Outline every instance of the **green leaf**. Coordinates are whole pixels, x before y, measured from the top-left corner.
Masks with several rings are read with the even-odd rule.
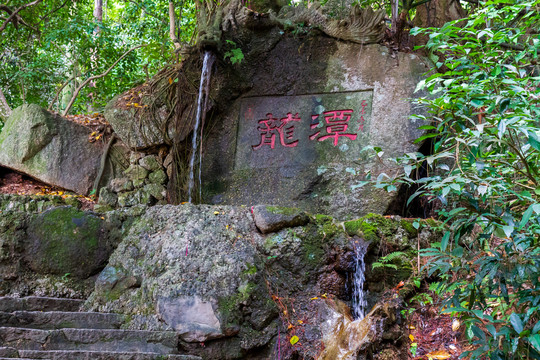
[[[504,233],[507,238],[510,238],[515,228],[513,225],[505,225],[507,226],[503,226],[502,229]]]
[[[516,313],[512,313],[510,316],[510,320],[511,324],[516,332],[519,334],[523,331],[523,324],[520,317]]]
[[[505,120],[501,120],[498,125],[498,135],[499,139],[502,139],[506,130],[506,127],[507,125]]]
[[[432,138],[439,136],[439,134],[435,133],[430,133],[425,135],[424,135],[418,138],[413,142],[415,143],[419,143],[427,139]]]
[[[528,135],[529,135],[528,139],[528,143],[535,149],[538,151],[540,151],[540,142],[536,134],[529,132]]]
[[[446,251],[450,237],[450,231],[446,231],[441,241],[441,249],[442,251]]]
[[[521,230],[526,224],[530,218],[533,212],[533,205],[531,205],[523,214],[523,216],[519,226],[518,230]]]
[[[528,340],[533,347],[538,351],[540,351],[540,334],[535,334],[528,337]]]
[[[535,334],[539,332],[540,330],[540,321],[537,321],[537,322],[533,328],[532,333]]]

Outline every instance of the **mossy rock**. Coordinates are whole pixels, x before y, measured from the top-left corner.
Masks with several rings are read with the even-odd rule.
[[[41,274],[52,274],[61,275],[70,274],[75,277],[83,279],[99,272],[104,266],[113,248],[108,238],[105,223],[102,219],[92,214],[83,212],[69,206],[64,206],[49,210],[41,214],[32,216],[29,221],[24,254],[24,258],[29,267],[34,271]]]
[[[382,236],[389,236],[395,233],[398,227],[397,222],[391,219],[385,218],[384,216],[376,214],[369,214],[357,220],[348,221],[344,223],[345,229],[350,236],[359,236],[368,241],[374,241],[378,239]]]

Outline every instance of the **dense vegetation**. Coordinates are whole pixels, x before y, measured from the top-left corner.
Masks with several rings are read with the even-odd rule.
[[[398,177],[380,175],[377,186],[393,191],[400,185],[415,186],[419,189],[411,199],[422,196],[437,204],[438,214],[445,222],[445,234],[441,242],[424,252],[431,259],[424,271],[441,281],[437,291],[445,301],[445,312],[451,312],[465,320],[467,337],[478,346],[470,355],[475,359],[540,359],[540,205],[538,201],[540,194],[540,69],[538,64],[540,11],[540,1],[499,0],[487,1],[467,0],[463,5],[469,14],[467,19],[450,22],[440,28],[411,30],[411,34],[430,34],[424,50],[435,63],[436,70],[417,87],[430,93],[420,101],[430,109],[428,116],[418,116],[425,121],[428,133],[417,141],[432,141],[431,154],[410,153],[396,160],[402,172]],[[56,0],[8,0],[0,9],[0,111],[3,95],[11,108],[26,102],[50,106],[59,111],[67,106],[76,88],[88,78],[102,74],[121,57],[125,56],[107,75],[84,87],[74,106],[74,111],[84,112],[99,111],[111,97],[144,81],[168,64],[178,61],[181,56],[180,45],[193,44],[196,38],[198,2],[153,0],[91,2]],[[385,7],[393,19],[394,31],[408,25],[417,7],[426,1],[368,1],[361,1],[362,6]],[[422,171],[428,172],[424,178],[416,176]],[[392,39],[399,42],[402,36]]]
[[[30,2],[14,0],[0,6],[0,21],[6,26],[0,33],[0,86],[10,106],[14,108],[25,102],[38,104],[48,107],[63,84],[68,83],[53,106],[57,111],[65,108],[77,86],[90,77],[101,74],[128,50],[138,45],[147,45],[130,53],[106,76],[85,87],[75,104],[75,112],[100,110],[111,97],[134,86],[176,59],[175,47],[169,33],[169,1],[151,0],[131,1],[111,0],[103,2],[52,0],[42,1],[21,10],[14,21],[7,22],[11,13]],[[175,6],[176,18],[175,34],[181,43],[190,43],[195,27],[195,4],[191,2],[182,3]],[[96,12],[99,3],[101,12]]]
[[[413,29],[413,33],[429,33],[429,41],[425,48],[431,55],[439,70],[418,85],[418,89],[428,90],[429,96],[420,100],[429,108],[429,116],[418,116],[429,124],[423,127],[430,132],[416,141],[433,140],[432,154],[410,153],[396,161],[403,167],[403,174],[389,181],[379,181],[379,186],[392,190],[400,183],[420,187],[413,197],[425,196],[440,208],[438,213],[448,226],[442,241],[422,253],[430,258],[426,269],[429,275],[439,275],[441,280],[438,290],[445,300],[445,312],[455,313],[465,320],[467,337],[478,347],[469,354],[474,359],[540,359],[540,205],[539,201],[540,191],[540,69],[538,65],[540,12],[540,1],[489,1],[476,8],[465,21],[449,22],[439,29]],[[420,169],[427,170],[427,176],[417,179],[416,174]]]

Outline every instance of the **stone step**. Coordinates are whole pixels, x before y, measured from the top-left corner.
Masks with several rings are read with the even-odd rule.
[[[91,351],[67,351],[63,350],[47,351],[21,350],[19,352],[19,356],[28,358],[37,359],[66,360],[159,360],[203,360],[200,357],[191,355],[169,354],[165,355],[157,353],[141,352],[137,353],[121,352]]]
[[[47,329],[77,328],[100,329],[119,329],[125,320],[124,316],[118,314],[108,313],[86,312],[70,312],[52,311],[46,312],[30,311],[0,312],[0,327],[15,327],[24,328]]]
[[[0,327],[0,343],[7,347],[15,347],[19,350],[74,350],[128,352],[151,352],[165,354],[173,354],[177,351],[178,337],[177,332],[171,331],[120,330],[116,329],[72,329],[46,330],[10,327]]]
[[[70,299],[61,298],[41,297],[32,296],[21,298],[9,297],[0,297],[0,311],[6,312],[23,311],[56,311],[73,312],[78,311],[81,306],[84,302],[84,300]]]
[[[16,349],[12,347],[0,347],[0,357],[9,358],[18,357],[19,355]]]

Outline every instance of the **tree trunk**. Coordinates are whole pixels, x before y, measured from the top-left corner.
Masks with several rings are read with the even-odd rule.
[[[98,24],[94,31],[94,36],[98,37],[100,33],[100,29],[103,19],[103,0],[94,0],[94,8],[93,15],[95,20]],[[93,92],[88,94],[87,111],[89,112],[93,112],[95,100],[95,95]],[[92,67],[97,68],[98,60],[97,50],[96,48],[91,56]],[[96,86],[96,82],[92,81],[89,86],[93,88],[97,87]]]
[[[7,101],[1,88],[0,89],[0,118],[5,119],[6,119],[11,115],[12,111],[12,110]]]
[[[93,14],[96,21],[100,23],[103,21],[103,0],[95,0],[94,10]]]
[[[447,0],[433,0],[417,7],[415,16],[413,22],[416,27],[426,28],[427,27],[442,27],[447,22],[463,18],[468,14],[466,12],[462,7],[459,1]],[[416,35],[414,39],[414,45],[425,45],[430,38],[427,34]]]
[[[391,28],[393,33],[395,34],[398,20],[399,8],[399,0],[392,0],[391,5]]]
[[[176,27],[175,12],[174,3],[173,1],[169,1],[169,19],[170,33],[169,31],[170,38],[173,43],[175,47],[175,49],[180,49],[181,46],[178,39],[176,35]]]

